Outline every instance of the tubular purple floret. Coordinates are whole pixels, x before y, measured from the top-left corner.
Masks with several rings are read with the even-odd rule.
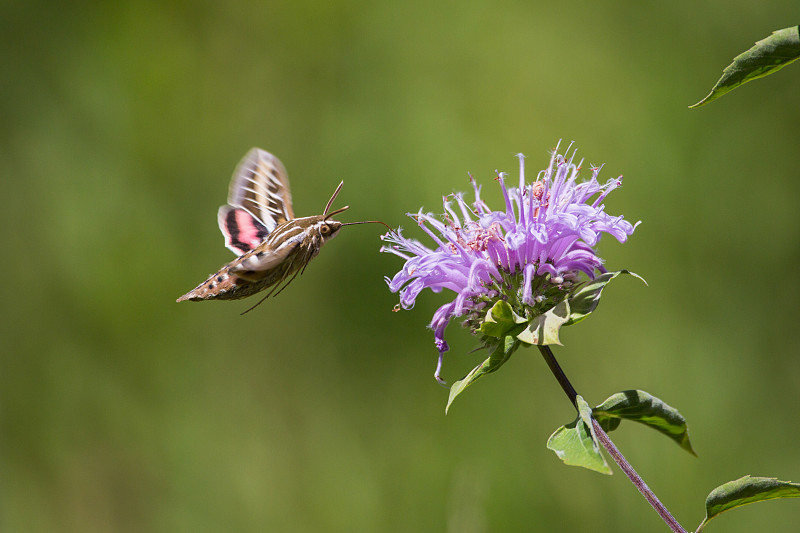
[[[471,210],[470,211],[469,205],[464,201],[462,193],[457,193],[455,196],[463,215],[465,221],[472,221],[474,217],[478,215]]]
[[[533,306],[535,305],[534,297],[532,291],[532,280],[536,273],[536,265],[532,263],[528,263],[524,268],[523,279],[523,296],[522,301],[524,305]]]
[[[505,177],[507,174],[503,172],[497,172],[497,180],[500,183],[505,201],[506,207],[506,211],[509,216],[513,218],[513,208],[505,182]]]

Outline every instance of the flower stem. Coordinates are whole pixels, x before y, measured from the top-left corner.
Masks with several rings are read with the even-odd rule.
[[[687,533],[656,496],[620,452],[596,420],[592,417],[593,429],[599,442],[634,485],[674,533]],[[557,361],[549,346],[538,346],[540,351],[548,366],[567,396],[577,409],[577,393]]]
[[[538,346],[538,347],[548,366],[569,399],[573,405],[577,408],[577,393],[569,380],[558,363],[552,351],[548,345]]]

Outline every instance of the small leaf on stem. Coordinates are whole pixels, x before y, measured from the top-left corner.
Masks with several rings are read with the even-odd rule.
[[[547,448],[555,452],[558,457],[566,464],[572,466],[579,466],[605,474],[613,474],[601,452],[600,447],[593,429],[591,420],[592,410],[587,403],[581,396],[577,396],[576,402],[579,412],[578,418],[571,424],[558,428],[548,439]]]
[[[672,439],[688,452],[696,455],[689,440],[688,429],[685,418],[675,409],[657,398],[644,391],[638,390],[628,390],[613,395],[593,409],[594,417],[601,425],[605,431],[610,432],[618,427],[622,419],[632,420],[646,425],[662,433]]]
[[[602,292],[606,285],[612,280],[621,274],[629,274],[646,283],[646,281],[638,275],[626,270],[619,270],[621,271],[608,272],[598,275],[595,279],[587,281],[580,285],[574,293],[568,298],[569,306],[569,315],[568,319],[564,325],[570,325],[578,323],[584,319],[595,310],[599,303]]]
[[[794,26],[773,32],[769,37],[756,42],[754,46],[734,58],[733,62],[725,68],[722,75],[710,92],[702,101],[688,107],[693,108],[704,105],[720,97],[730,91],[750,81],[773,73],[800,58],[800,26]]]
[[[527,326],[522,332],[517,335],[517,339],[529,345],[539,345],[562,344],[559,340],[559,330],[567,321],[570,314],[570,307],[568,301],[562,301],[555,306],[544,313],[531,319]]]
[[[498,300],[486,315],[483,322],[480,327],[480,331],[485,335],[497,338],[501,338],[509,331],[518,325],[526,322],[525,318],[521,317],[515,313],[510,304],[504,300]]]
[[[706,517],[697,529],[696,533],[700,532],[711,519],[728,510],[748,504],[772,499],[800,497],[800,484],[777,480],[776,478],[754,477],[748,475],[736,480],[724,484],[714,489],[708,496],[706,500]]]
[[[450,406],[456,397],[460,394],[469,386],[481,377],[496,370],[506,362],[514,351],[518,348],[520,343],[511,335],[507,335],[499,342],[492,347],[492,353],[484,362],[477,366],[461,380],[457,381],[451,386],[448,400],[445,412],[447,413]]]

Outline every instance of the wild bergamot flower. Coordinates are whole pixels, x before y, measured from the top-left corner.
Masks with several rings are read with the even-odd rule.
[[[423,289],[428,288],[437,293],[445,289],[452,291],[456,298],[436,309],[430,324],[439,354],[435,377],[441,382],[442,355],[449,349],[444,337],[445,329],[453,319],[464,317],[463,325],[476,334],[486,333],[480,327],[487,319],[487,312],[499,301],[505,301],[513,311],[517,324],[535,319],[569,298],[585,280],[592,280],[607,271],[594,249],[603,233],[608,233],[623,243],[636,227],[621,217],[607,214],[603,202],[607,195],[622,184],[622,177],[600,184],[597,178],[601,167],[592,167],[590,180],[577,181],[582,163],[574,164],[575,152],[570,145],[563,155],[558,154],[558,146],[552,153],[549,165],[531,184],[525,181],[524,155],[519,154],[519,187],[507,187],[505,172],[497,175],[505,201],[505,210],[493,211],[480,197],[481,188],[470,175],[476,200],[469,204],[460,192],[444,198],[444,214],[437,216],[421,211],[410,215],[433,241],[433,246],[426,246],[417,240],[404,237],[401,232],[385,234],[382,238],[387,244],[380,250],[396,254],[406,260],[401,270],[387,282],[391,291],[400,293],[400,308],[411,309]]]

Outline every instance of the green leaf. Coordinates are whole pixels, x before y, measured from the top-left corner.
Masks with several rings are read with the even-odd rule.
[[[752,48],[735,57],[732,64],[725,68],[721,77],[711,91],[703,100],[689,107],[694,108],[704,105],[718,98],[741,85],[750,81],[773,73],[800,58],[800,26],[795,26],[773,32],[769,37],[756,42]]]
[[[570,312],[569,302],[563,301],[558,304],[544,313],[531,319],[527,326],[522,332],[517,335],[517,339],[530,345],[539,345],[562,344],[559,340],[559,329],[567,322]]]
[[[486,315],[483,322],[480,327],[481,332],[485,335],[497,338],[502,338],[509,331],[519,324],[526,322],[526,319],[516,314],[510,304],[503,300],[499,300]]]
[[[584,319],[595,310],[598,304],[603,290],[608,283],[621,274],[629,274],[641,280],[646,284],[645,280],[636,274],[625,270],[604,273],[591,280],[587,281],[577,287],[577,290],[568,298],[570,311],[568,319],[565,325],[570,325],[578,323]]]
[[[736,480],[724,484],[714,489],[708,496],[706,500],[706,517],[695,532],[700,532],[708,521],[726,511],[738,507],[749,504],[772,499],[800,497],[800,484],[788,482],[766,477],[753,477],[748,475]]]
[[[646,425],[658,431],[672,439],[688,452],[696,455],[689,440],[688,429],[685,419],[677,410],[655,397],[644,391],[638,390],[628,390],[613,395],[592,410],[595,418],[604,430],[609,432],[617,428],[623,419],[635,421]]]
[[[460,394],[469,386],[483,376],[496,370],[506,362],[514,351],[519,347],[519,342],[511,335],[507,335],[499,342],[494,346],[491,355],[484,362],[477,366],[471,371],[461,380],[457,381],[451,386],[448,400],[445,412],[449,411],[450,406],[456,397]]]
[[[572,466],[579,466],[605,474],[610,475],[612,472],[600,450],[600,446],[593,431],[591,419],[592,410],[582,397],[578,395],[577,400],[579,416],[573,423],[559,428],[549,437],[547,444],[547,448],[555,452],[558,457],[566,464]]]

